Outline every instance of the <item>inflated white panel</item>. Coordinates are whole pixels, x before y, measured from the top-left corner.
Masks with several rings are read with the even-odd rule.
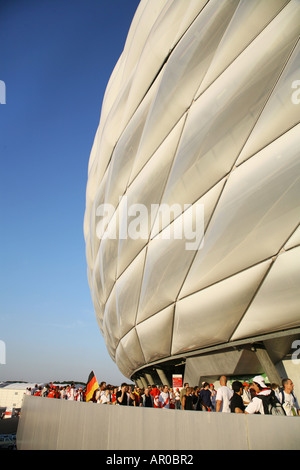
[[[115,353],[115,360],[118,366],[118,367],[124,376],[130,376],[132,369],[133,371],[133,366],[127,355],[127,351],[123,348],[122,343],[120,342],[117,347]]]
[[[171,49],[173,49],[178,39],[186,30],[194,19],[197,9],[193,9],[187,8],[190,2],[196,4],[195,0],[189,0],[186,2],[176,0],[174,1],[169,1],[153,25],[142,50],[130,83],[130,90],[126,99],[126,108],[122,117],[120,117],[120,121],[124,127],[156,77]],[[198,11],[205,2],[202,0],[198,1]],[[114,113],[119,115],[119,110]],[[186,15],[188,11],[190,15]]]
[[[268,3],[260,0],[242,0],[237,7],[232,19],[225,32],[215,54],[211,65],[198,91],[198,95],[202,93],[238,56],[262,31],[270,21],[274,17],[278,14],[282,7],[287,4],[290,0],[273,0]]]
[[[144,266],[146,253],[146,249],[144,249],[134,260],[116,282],[116,307],[120,333],[122,337],[130,330],[135,323],[141,285]]]
[[[294,27],[286,33],[280,32],[280,36],[274,33],[279,26],[277,20],[274,27],[272,23],[256,39],[200,97],[191,108],[165,193],[164,202],[171,204],[175,202],[192,203],[226,174],[230,171],[265,105],[293,47],[297,39],[297,33]],[[205,172],[205,178],[201,177]]]
[[[93,271],[89,271],[89,278],[90,288],[93,294],[92,296],[95,309],[97,313],[97,317],[103,321],[105,304],[105,299],[103,295],[103,293],[101,289],[102,285],[101,281],[99,263],[99,257],[97,257],[95,263],[95,265]]]
[[[145,361],[140,345],[137,333],[135,328],[131,329],[121,340],[121,344],[127,355],[130,362],[131,368],[137,368],[145,363]]]
[[[174,309],[174,306],[172,305],[144,321],[136,326],[136,329],[146,362],[150,362],[169,355],[171,349],[172,329]],[[159,348],[154,348],[152,344],[159,344]]]
[[[111,356],[114,356],[116,348],[118,344],[120,339],[119,324],[117,316],[116,303],[116,299],[115,290],[114,288],[105,306],[104,316],[103,323],[103,329],[105,341],[108,349]]]
[[[109,167],[108,182],[106,186],[105,202],[116,206],[119,201],[119,197],[125,193],[129,180],[136,154],[147,117],[154,93],[156,87],[152,87],[150,92],[148,93],[136,112],[125,129],[116,146],[112,155],[111,163]]]
[[[122,53],[113,71],[104,96],[99,126],[92,146],[88,170],[84,224],[89,285],[98,323],[110,354],[124,375],[131,377],[134,372],[155,361],[172,359],[174,355],[271,332],[300,326],[299,276],[300,152],[300,41],[300,0],[142,0],[135,15]]]
[[[203,77],[209,66],[216,48],[236,8],[238,1],[225,2],[220,6],[219,0],[214,0],[209,2],[202,12],[187,31],[172,53],[169,60],[159,76],[160,83],[149,113],[133,170],[134,175],[141,159],[147,161],[153,152],[171,130],[176,122],[190,106]]]
[[[182,118],[157,151],[152,158],[141,171],[139,175],[132,183],[129,187],[125,195],[126,199],[127,210],[123,211],[125,215],[124,220],[125,224],[124,231],[127,227],[127,235],[125,239],[120,239],[118,255],[118,273],[121,273],[138,253],[148,242],[152,226],[151,222],[156,212],[155,206],[160,204],[162,195],[182,130],[184,122],[184,118]],[[137,232],[138,238],[132,232]]]
[[[255,298],[231,339],[233,340],[245,337],[249,335],[257,335],[267,332],[281,330],[287,328],[291,328],[299,325],[300,281],[300,248],[298,247],[281,254],[275,262],[273,266]]]
[[[172,348],[172,354],[193,350],[203,347],[228,341],[237,324],[246,310],[267,271],[271,261],[267,261],[212,286],[197,293],[191,295],[180,301],[176,304]]]
[[[180,296],[185,296],[274,255],[278,252],[298,224],[300,193],[299,175],[300,169],[299,125],[283,136],[232,172],[221,197],[206,234],[204,248],[197,253],[195,260],[186,280]]]
[[[133,73],[138,62],[144,46],[150,32],[158,17],[169,0],[158,0],[152,4],[146,0],[140,1],[140,3],[135,15],[127,37],[123,52],[113,72],[108,84],[101,112],[101,121],[105,122],[107,114],[111,108],[118,92],[124,85]]]
[[[298,106],[293,103],[292,96],[293,90],[292,85],[299,79],[300,73],[300,43],[299,41],[275,88],[251,134],[236,163],[238,165],[257,152],[294,126],[300,122],[300,115]],[[300,15],[298,15],[298,22],[300,22]]]
[[[183,280],[202,241],[203,241],[201,236],[197,242],[196,236],[194,240],[192,229],[190,240],[185,237],[177,239],[175,237],[179,230],[187,230],[192,226],[196,226],[195,220],[198,216],[194,206],[193,206],[157,235],[154,231],[156,237],[148,244],[148,250],[141,289],[140,300],[138,315],[138,321],[141,321],[170,304],[177,298],[181,288]],[[203,227],[205,229],[216,205],[219,196],[225,183],[221,181],[216,187],[211,190],[202,198],[197,202],[205,208]],[[169,241],[168,230],[173,239]],[[187,225],[183,224],[186,220],[189,224]],[[192,246],[187,246],[190,242]]]
[[[97,227],[98,221],[97,210],[99,206],[105,202],[105,191],[107,183],[108,171],[106,171],[101,183],[95,196],[94,201],[91,207],[90,220],[89,235],[91,236],[90,241],[91,239],[91,247],[93,260],[97,259],[97,254],[99,249],[100,243],[100,236],[92,236],[96,233],[97,235]]]
[[[119,214],[120,212],[119,207],[114,214],[106,230],[107,236],[101,239],[100,247],[98,252],[99,260],[100,280],[101,290],[102,294],[101,299],[105,303],[113,287],[114,283],[116,279],[117,267],[116,263],[117,259],[118,251],[118,240],[116,236],[119,230]],[[95,236],[99,236],[97,232]]]
[[[295,231],[291,236],[285,246],[284,245],[285,250],[287,250],[294,247],[298,245],[300,245],[300,228],[298,225],[298,227]]]

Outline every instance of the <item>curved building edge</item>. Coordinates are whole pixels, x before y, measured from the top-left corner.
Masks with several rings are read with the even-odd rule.
[[[132,23],[124,50],[109,81],[89,163],[84,230],[89,283],[99,326],[110,355],[124,375],[139,381],[152,374],[155,382],[170,382],[171,372],[181,370],[186,379],[191,377],[195,384],[205,376],[265,373],[277,382],[284,373],[281,364],[288,358],[292,364],[293,346],[298,340],[300,302],[299,293],[300,272],[297,260],[300,250],[299,205],[299,90],[293,88],[298,81],[300,50],[300,0],[254,0],[250,2],[231,0],[221,3],[217,0],[154,0],[142,0]],[[115,213],[102,229],[109,233],[114,229],[114,220],[125,211],[127,201],[149,205],[162,202],[196,205],[199,200],[205,207],[204,248],[197,253],[188,252],[177,241],[166,248],[162,243],[155,245],[155,233],[149,230],[147,242],[101,239],[98,232],[99,208],[103,204],[113,205]],[[175,220],[161,230],[167,230]]]

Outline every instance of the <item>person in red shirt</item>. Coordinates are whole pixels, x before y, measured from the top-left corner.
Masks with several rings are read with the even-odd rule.
[[[34,396],[41,396],[42,389],[40,386],[39,388],[34,394]]]
[[[139,388],[135,388],[133,392],[134,397],[135,401],[135,406],[139,406],[140,404],[141,397],[140,390]]]
[[[153,404],[154,408],[159,408],[159,399],[160,391],[154,384],[150,393],[153,397]]]
[[[51,388],[47,396],[49,398],[55,398],[55,389],[53,388]]]
[[[117,404],[117,400],[116,396],[118,389],[119,388],[115,387],[114,386],[113,391],[111,395],[112,398],[111,399],[112,404]]]

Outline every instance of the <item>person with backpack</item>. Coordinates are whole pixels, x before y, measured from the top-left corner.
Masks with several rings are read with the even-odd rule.
[[[282,415],[286,415],[281,405],[275,395],[274,391],[266,386],[263,376],[255,376],[253,379],[253,384],[252,386],[256,393],[256,394],[248,405],[245,410],[245,414],[265,414]]]
[[[285,412],[287,416],[298,416],[300,415],[300,411],[298,402],[293,390],[294,386],[294,385],[291,379],[287,378],[282,380],[282,389],[279,393],[279,398]]]

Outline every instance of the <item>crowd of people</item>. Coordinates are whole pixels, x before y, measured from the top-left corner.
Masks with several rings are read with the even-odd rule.
[[[71,400],[80,401],[85,401],[86,389],[82,387],[76,388],[74,383],[67,385],[56,385],[51,382],[51,384],[47,384],[43,386],[37,384],[33,387],[27,387],[25,394],[27,395],[31,395],[51,398]]]
[[[190,410],[210,412],[244,413],[249,414],[278,414],[290,416],[300,416],[300,410],[297,398],[293,390],[294,386],[292,380],[288,378],[282,380],[282,384],[266,384],[263,376],[255,376],[251,383],[236,381],[232,381],[231,388],[227,384],[227,376],[221,376],[219,382],[220,386],[216,391],[213,384],[204,381],[201,386],[190,387],[189,383],[185,383],[183,388],[172,388],[167,385],[159,386],[149,384],[146,388],[142,388],[124,383],[119,387],[101,382],[94,392],[90,403],[146,407],[180,410]],[[26,394],[51,398],[81,401],[87,401],[87,389],[83,387],[76,388],[74,383],[66,386],[54,385],[40,386],[36,385],[33,389],[27,389]],[[272,413],[272,409],[277,410]]]

